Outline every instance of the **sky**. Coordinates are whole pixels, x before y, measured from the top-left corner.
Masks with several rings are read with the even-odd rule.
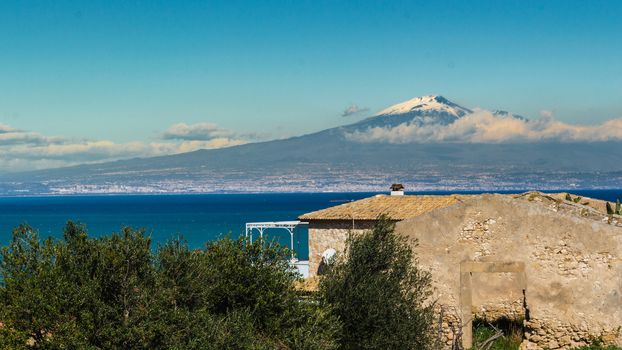
[[[7,0],[0,3],[0,171],[24,170],[96,161],[182,152],[298,135],[350,123],[399,102],[420,95],[439,94],[468,108],[505,109],[532,118],[553,114],[557,121],[572,124],[603,124],[622,115],[622,1],[604,1],[322,1],[136,1],[19,1]]]

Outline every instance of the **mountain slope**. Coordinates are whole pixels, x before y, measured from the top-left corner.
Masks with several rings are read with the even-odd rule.
[[[390,129],[402,125],[418,126],[425,125],[447,126],[474,112],[470,109],[457,105],[440,96],[423,96],[389,107],[374,116],[352,124],[288,139],[248,144],[223,149],[205,150],[153,158],[136,159],[8,175],[0,180],[0,194],[82,193],[260,191],[373,190],[382,190],[390,181],[399,181],[421,189],[494,189],[529,188],[538,182],[540,188],[598,187],[613,186],[622,176],[622,155],[610,150],[621,147],[619,142],[564,143],[554,142],[480,143],[448,142],[417,143],[357,142],[347,136],[353,132],[365,132],[374,128]],[[499,111],[492,114],[505,118],[523,118],[507,112]]]

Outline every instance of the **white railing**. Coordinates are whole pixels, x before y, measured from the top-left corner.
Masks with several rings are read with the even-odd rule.
[[[263,236],[264,230],[276,228],[277,229],[284,229],[288,231],[290,235],[290,248],[292,252],[292,259],[294,252],[294,231],[297,226],[302,225],[306,225],[309,223],[298,221],[279,221],[277,222],[256,222],[246,223],[246,227],[245,234],[246,238],[252,243],[253,239],[253,235],[254,231],[258,231],[261,239]]]

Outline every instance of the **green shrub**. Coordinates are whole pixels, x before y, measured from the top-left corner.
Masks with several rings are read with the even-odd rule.
[[[503,318],[490,323],[482,320],[474,320],[473,325],[474,329],[473,334],[473,339],[474,349],[483,348],[482,345],[500,330],[504,335],[494,340],[488,350],[518,350],[523,338],[523,333],[522,320]]]
[[[433,337],[431,327],[433,323],[433,306],[425,303],[431,295],[431,280],[429,274],[419,269],[407,240],[394,233],[394,223],[386,217],[382,217],[372,231],[357,235],[353,235],[348,239],[345,255],[333,261],[320,281],[320,297],[323,303],[331,306],[334,314],[339,317],[343,325],[340,349],[428,349],[432,347]]]
[[[609,202],[606,202],[606,208],[607,214],[611,215],[615,214],[616,215],[622,215],[622,206],[619,199],[617,199],[616,202],[615,207],[615,211]]]
[[[121,232],[99,238],[88,237],[85,227],[69,222],[62,240],[40,240],[36,232],[26,225],[14,229],[12,242],[2,249],[0,255],[0,319],[4,324],[0,329],[0,348],[9,349],[247,349],[336,349],[339,324],[329,310],[299,297],[293,285],[299,278],[289,265],[290,252],[276,244],[250,243],[241,238],[237,240],[225,239],[208,244],[205,249],[191,251],[182,239],[174,240],[152,251],[150,238],[142,231],[123,228]]]

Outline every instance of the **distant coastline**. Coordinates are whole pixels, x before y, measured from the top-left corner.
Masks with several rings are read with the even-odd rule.
[[[144,196],[148,197],[161,196],[211,196],[234,195],[296,195],[303,194],[307,195],[320,194],[336,194],[373,195],[386,193],[386,191],[315,191],[311,190],[307,191],[230,191],[198,192],[115,192],[105,193],[101,192],[91,193],[47,193],[25,194],[0,194],[0,199],[7,198],[38,198],[61,197],[139,197]],[[609,193],[619,193],[622,197],[622,188],[616,188],[597,187],[593,188],[547,188],[543,189],[539,188],[521,189],[477,189],[471,190],[457,189],[453,190],[449,189],[445,190],[424,190],[408,191],[408,194],[415,195],[433,195],[456,194],[482,194],[486,193],[515,194],[533,191],[538,191],[546,193],[553,193],[566,192],[575,194],[588,196],[604,200],[612,200],[595,196],[589,194],[598,193],[606,194]]]

